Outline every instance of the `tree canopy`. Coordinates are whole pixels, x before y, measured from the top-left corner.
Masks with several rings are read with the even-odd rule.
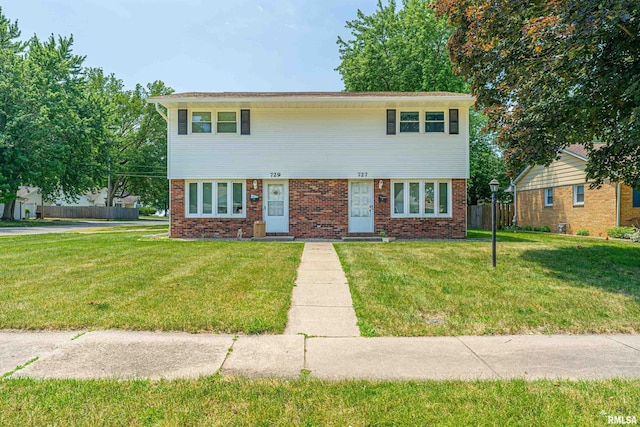
[[[126,90],[121,80],[112,75],[105,76],[101,69],[88,69],[84,67],[84,57],[73,53],[73,37],[50,37],[44,41],[35,36],[26,42],[20,41],[20,32],[17,22],[12,22],[3,15],[0,7],[0,203],[6,204],[2,218],[11,218],[18,188],[22,185],[37,186],[45,199],[51,199],[63,194],[69,198],[106,186],[111,170],[114,175],[109,200],[116,196],[125,196],[135,191],[146,201],[160,208],[166,208],[168,195],[168,183],[166,179],[166,125],[161,118],[145,100],[148,96],[168,94],[173,91],[158,81],[145,86],[137,85],[134,90]]]
[[[570,144],[584,144],[591,153],[586,175],[596,186],[608,179],[636,186],[640,179],[640,3],[634,0],[541,0],[525,2],[506,0],[437,0],[436,5],[438,16],[447,16],[449,24],[456,28],[447,45],[456,71],[471,80],[471,92],[477,97],[477,105],[485,111],[489,118],[488,128],[497,132],[497,143],[504,149],[512,174],[531,164],[547,165],[556,159],[560,150]],[[594,150],[595,142],[603,144],[601,148]]]
[[[378,0],[378,8],[370,17],[357,10],[357,19],[347,22],[346,27],[351,30],[352,39],[344,40],[338,36],[338,43],[341,63],[336,69],[341,75],[346,91],[438,91],[467,92],[466,80],[455,75],[445,47],[451,32],[444,19],[437,20],[428,0],[403,0],[401,9],[397,11],[396,2],[392,0],[385,6]]]

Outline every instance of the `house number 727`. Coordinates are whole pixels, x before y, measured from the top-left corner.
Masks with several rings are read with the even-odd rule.
[[[358,177],[367,177],[368,175],[368,173],[366,172],[359,172],[357,173]]]

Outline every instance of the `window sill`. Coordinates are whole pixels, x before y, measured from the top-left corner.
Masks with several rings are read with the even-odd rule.
[[[246,215],[216,215],[218,216],[212,215],[199,215],[187,214],[189,215],[185,215],[185,219],[246,219]]]
[[[397,219],[451,219],[453,216],[449,214],[435,215],[401,215],[393,214],[390,218]]]
[[[574,202],[573,207],[584,207],[584,203],[575,203]]]

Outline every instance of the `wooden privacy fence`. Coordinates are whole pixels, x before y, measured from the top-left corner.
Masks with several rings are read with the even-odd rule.
[[[120,219],[137,220],[139,215],[139,208],[108,207],[102,206],[44,206],[44,214],[45,218],[73,218],[96,219]],[[38,212],[40,212],[41,207],[38,207]]]
[[[491,203],[480,205],[469,205],[467,209],[467,224],[468,228],[472,228],[491,229],[491,216],[492,218]],[[496,203],[497,227],[498,229],[512,225],[513,221],[514,209],[512,203]]]

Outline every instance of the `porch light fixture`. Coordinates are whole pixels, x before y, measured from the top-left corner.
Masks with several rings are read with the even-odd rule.
[[[496,268],[496,206],[496,194],[499,189],[499,181],[494,178],[489,184],[492,196],[492,266]]]
[[[258,187],[257,179],[256,181],[254,178],[252,185],[253,183],[253,188],[255,191]]]
[[[383,180],[379,180],[378,186],[380,190],[381,189],[383,188]]]

